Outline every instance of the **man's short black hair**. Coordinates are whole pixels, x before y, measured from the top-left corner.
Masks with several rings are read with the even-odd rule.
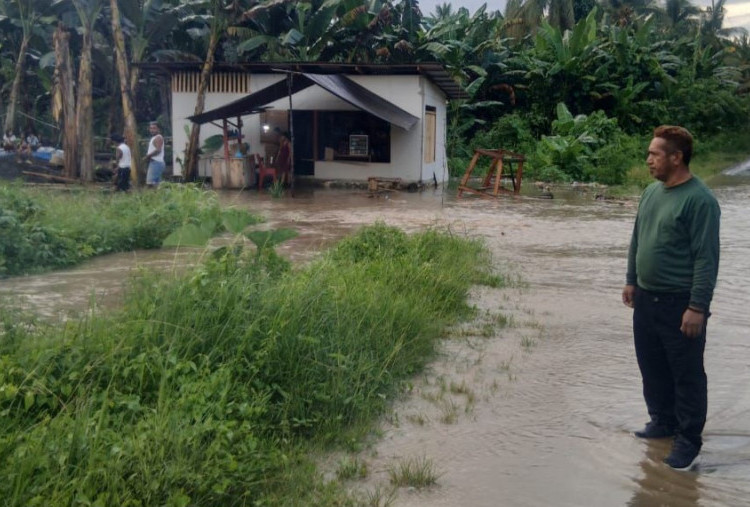
[[[110,137],[111,140],[118,143],[122,143],[124,140],[124,138],[119,134],[111,134]]]
[[[680,126],[662,125],[654,129],[654,137],[664,139],[667,143],[671,151],[681,151],[684,164],[688,166],[692,158],[693,148],[693,138],[691,134],[688,130]]]

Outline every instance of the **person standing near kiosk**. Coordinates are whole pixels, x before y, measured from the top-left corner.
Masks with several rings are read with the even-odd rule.
[[[149,163],[146,179],[147,186],[152,187],[158,186],[161,181],[163,172],[165,168],[165,158],[164,139],[161,134],[158,122],[152,121],[149,126],[149,132],[152,136],[149,143],[146,159]]]
[[[116,158],[114,162],[116,172],[115,173],[115,190],[125,192],[130,189],[131,154],[130,148],[125,142],[123,137],[118,134],[112,134],[110,137],[112,141],[116,144]]]

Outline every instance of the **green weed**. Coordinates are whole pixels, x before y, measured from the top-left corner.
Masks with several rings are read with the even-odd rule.
[[[423,457],[421,458],[411,458],[402,460],[388,468],[388,472],[391,484],[397,487],[413,487],[419,489],[425,488],[436,484],[440,474],[436,471],[436,467],[431,459]]]
[[[4,316],[0,345],[0,443],[0,494],[6,505],[67,505],[78,502],[108,505],[149,504],[237,505],[246,503],[327,505],[341,503],[346,494],[323,482],[305,457],[310,450],[331,445],[349,446],[368,432],[407,379],[420,372],[447,329],[475,313],[467,303],[470,285],[488,278],[477,266],[489,266],[483,244],[434,230],[411,236],[378,223],[348,238],[314,262],[295,270],[271,246],[290,235],[270,233],[259,250],[226,247],[204,257],[204,263],[184,274],[139,276],[124,298],[124,308],[110,315],[90,314],[57,326],[28,323],[14,315]],[[429,484],[437,475],[422,463],[403,480]]]
[[[336,475],[339,480],[362,479],[367,477],[368,473],[368,468],[366,463],[356,458],[343,458],[338,464],[336,471]]]
[[[82,189],[53,191],[0,182],[0,220],[2,231],[0,235],[0,276],[18,275],[73,265],[91,257],[114,252],[141,249],[158,248],[170,233],[184,224],[212,224],[207,233],[211,235],[221,230],[221,211],[214,195],[192,186],[162,185],[158,191],[108,194]]]

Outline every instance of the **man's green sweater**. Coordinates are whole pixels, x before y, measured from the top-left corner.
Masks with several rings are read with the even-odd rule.
[[[690,305],[707,311],[712,298],[718,271],[720,243],[719,238],[720,209],[716,199],[706,185],[695,176],[682,184],[668,188],[661,182],[652,183],[642,195],[630,244],[626,281],[627,285],[636,285],[648,291],[673,293],[690,291]]]

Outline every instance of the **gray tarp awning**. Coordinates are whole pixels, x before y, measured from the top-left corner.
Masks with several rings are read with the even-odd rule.
[[[292,94],[316,84],[330,93],[358,108],[401,128],[408,130],[418,122],[418,118],[362,86],[342,75],[305,74],[294,74],[292,81]],[[241,116],[256,113],[262,111],[264,106],[288,95],[288,85],[285,79],[236,101],[204,113],[187,118],[196,123],[201,124],[230,117]]]
[[[247,96],[201,114],[188,117],[187,119],[195,123],[201,124],[232,117],[243,116],[260,112],[266,109],[262,106],[288,96],[288,87],[287,80],[285,79],[280,81]],[[292,94],[313,85],[312,81],[305,79],[294,79],[292,85]]]

